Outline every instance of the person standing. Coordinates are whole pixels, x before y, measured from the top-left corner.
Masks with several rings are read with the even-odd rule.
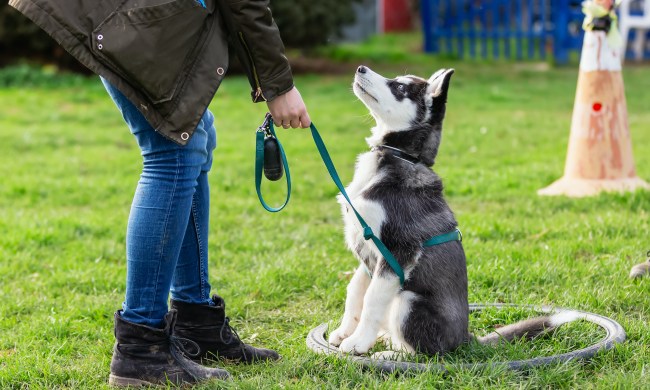
[[[207,108],[225,75],[228,63],[228,40],[235,47],[250,80],[253,102],[265,101],[276,124],[286,128],[308,128],[311,122],[304,101],[295,86],[279,33],[266,0],[107,0],[100,2],[88,0],[10,0],[10,4],[38,24],[83,64],[99,75],[108,93],[115,103],[139,146],[143,160],[143,169],[134,196],[128,222],[126,244],[127,272],[126,293],[122,308],[114,313],[116,343],[111,363],[110,385],[120,386],[195,383],[214,378],[226,380],[230,376],[224,369],[206,367],[200,364],[205,359],[225,359],[248,363],[279,359],[277,352],[244,344],[229,323],[223,298],[212,294],[208,276],[209,173],[216,142],[214,115]]]

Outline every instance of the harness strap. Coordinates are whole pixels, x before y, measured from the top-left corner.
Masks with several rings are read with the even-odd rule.
[[[453,231],[433,237],[422,244],[423,247],[429,247],[434,246],[453,241],[458,241],[462,242],[462,234],[458,228]],[[366,265],[362,263],[368,276],[372,278],[372,274]]]
[[[454,241],[458,241],[462,242],[462,234],[458,228],[453,231],[433,237],[422,244],[423,247],[429,247],[442,244],[447,242]]]

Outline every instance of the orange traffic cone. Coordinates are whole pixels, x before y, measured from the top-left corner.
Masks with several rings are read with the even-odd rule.
[[[611,47],[606,32],[586,30],[584,39],[579,74],[564,176],[549,186],[538,191],[538,195],[564,195],[574,197],[591,196],[603,191],[630,191],[639,188],[650,189],[650,185],[636,176],[636,171],[632,151],[632,145],[628,125],[626,103],[621,68],[621,60],[618,49]]]

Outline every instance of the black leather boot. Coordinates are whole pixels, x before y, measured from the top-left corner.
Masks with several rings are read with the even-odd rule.
[[[279,355],[273,350],[257,348],[243,343],[236,332],[229,324],[229,319],[225,314],[225,301],[217,295],[213,295],[214,306],[210,305],[190,304],[183,302],[171,300],[171,308],[178,310],[178,320],[173,334],[179,337],[191,340],[199,345],[200,351],[196,360],[205,359],[221,359],[249,364],[256,362],[279,359]]]
[[[129,322],[121,318],[121,310],[115,313],[115,332],[116,342],[111,363],[111,372],[109,378],[109,385],[121,387],[134,386],[169,385],[192,384],[212,379],[229,379],[230,375],[226,370],[205,367],[185,357],[191,357],[198,354],[198,346],[190,341],[180,339],[172,334],[176,317],[176,312],[172,310],[165,316],[165,329],[158,329]]]

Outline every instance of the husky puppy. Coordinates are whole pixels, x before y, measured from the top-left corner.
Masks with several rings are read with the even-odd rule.
[[[348,285],[344,316],[340,326],[329,335],[329,343],[346,353],[366,354],[380,337],[389,342],[393,350],[408,353],[420,352],[431,355],[452,350],[473,337],[468,331],[468,286],[465,254],[460,240],[429,247],[421,246],[425,241],[435,236],[454,231],[457,225],[454,215],[444,198],[442,180],[432,170],[441,140],[442,125],[453,69],[442,69],[433,74],[428,80],[410,75],[387,79],[364,66],[357,69],[353,84],[353,92],[368,108],[377,123],[367,141],[371,150],[358,156],[354,177],[346,190],[355,207],[401,265],[405,275],[404,286],[371,240],[365,241],[360,223],[343,197],[339,195],[345,226],[346,244],[361,262]],[[501,328],[497,332],[478,339],[484,343],[494,343],[501,339],[508,340],[526,335],[530,337],[570,320],[559,315],[534,318]],[[390,357],[388,352],[379,357]]]

